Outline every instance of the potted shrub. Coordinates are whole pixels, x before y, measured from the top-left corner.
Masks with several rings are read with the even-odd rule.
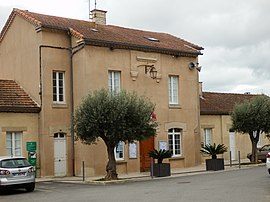
[[[149,156],[153,158],[153,159],[157,159],[157,163],[154,163],[153,166],[153,176],[160,177],[169,176],[171,175],[170,168],[170,164],[168,163],[162,163],[163,159],[168,158],[169,158],[173,155],[172,154],[169,150],[163,150],[165,149],[158,150],[154,149],[154,150],[149,152]]]
[[[220,170],[224,170],[224,159],[222,158],[217,158],[218,153],[219,154],[224,154],[222,153],[227,152],[227,148],[224,144],[220,144],[216,145],[215,142],[213,145],[209,144],[206,145],[202,147],[200,151],[203,153],[207,154],[212,156],[212,159],[206,159],[206,170],[213,170],[215,171]]]

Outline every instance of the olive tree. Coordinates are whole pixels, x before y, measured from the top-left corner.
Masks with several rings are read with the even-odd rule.
[[[259,138],[262,133],[269,134],[270,130],[270,99],[269,97],[264,95],[260,95],[253,98],[235,106],[232,113],[231,112],[232,124],[232,128],[237,132],[239,132],[245,134],[249,134],[252,146],[252,156],[251,161],[253,162],[257,162],[257,144],[259,140]]]
[[[96,143],[99,138],[103,140],[107,148],[108,161],[106,167],[107,173],[104,180],[112,180],[117,179],[116,162],[114,152],[114,150],[120,141],[129,142],[137,141],[146,139],[151,136],[155,136],[156,132],[157,122],[151,117],[155,106],[150,100],[143,96],[138,96],[135,92],[131,93],[124,91],[117,93],[113,93],[103,89],[90,93],[82,102],[75,111],[75,131],[77,136],[83,143],[88,144]]]

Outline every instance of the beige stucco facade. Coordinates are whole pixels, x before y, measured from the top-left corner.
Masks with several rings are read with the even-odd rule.
[[[230,158],[230,149],[233,153],[234,151],[235,159],[232,160],[239,160],[238,153],[240,150],[240,159],[246,159],[247,161],[247,154],[251,152],[251,148],[252,148],[250,139],[248,134],[235,133],[234,131],[229,131],[232,127],[232,123],[231,118],[229,115],[202,115],[200,116],[201,126],[201,137],[202,143],[203,145],[204,135],[204,129],[211,129],[212,131],[211,138],[211,142],[214,143],[219,144],[223,144],[228,148],[228,152],[227,152],[219,156],[222,157],[229,162]],[[260,138],[259,145],[257,146],[262,146],[265,144],[269,144],[269,140],[263,135],[262,134]],[[207,156],[203,155],[203,158],[210,158]],[[230,138],[230,134],[231,132],[231,136]]]
[[[1,69],[0,77],[3,79],[10,79],[14,80],[25,89],[28,94],[42,107],[37,124],[38,128],[39,146],[40,151],[39,155],[40,163],[40,175],[42,176],[53,175],[54,150],[53,145],[53,134],[57,132],[62,132],[67,134],[67,145],[71,145],[69,138],[70,136],[70,111],[68,104],[59,106],[52,104],[52,71],[57,70],[64,71],[67,78],[69,78],[69,54],[68,50],[54,49],[47,51],[51,48],[42,48],[39,55],[39,45],[47,44],[61,46],[68,45],[68,39],[64,34],[45,32],[41,32],[37,33],[34,26],[25,20],[18,16],[16,16],[8,30],[4,38],[1,42],[0,47],[1,66],[6,68]],[[67,173],[71,173],[71,163],[67,163]],[[67,148],[67,162],[70,158],[70,153]],[[68,90],[69,80],[67,79],[66,82],[66,92]],[[69,103],[69,96],[65,96],[66,103]],[[41,66],[39,61],[39,60],[41,60]]]
[[[21,138],[22,140],[21,145],[18,145],[19,149],[20,147],[22,152],[21,152],[23,156],[27,157],[28,153],[26,147],[26,143],[29,142],[36,142],[37,144],[37,149],[36,151],[39,156],[39,146],[38,119],[38,114],[36,113],[0,113],[0,146],[1,144],[0,151],[0,155],[4,156],[5,154],[6,156],[6,134],[9,133],[19,133],[21,134]],[[38,157],[37,162],[37,167],[39,170],[39,161],[40,159]]]
[[[73,48],[77,45],[77,39],[62,30],[54,30],[38,29],[20,16],[15,16],[4,37],[0,43],[0,59],[2,68],[0,74],[0,79],[12,79],[22,86],[26,91],[41,107],[41,111],[37,117],[27,117],[26,122],[31,123],[31,127],[23,123],[18,117],[5,118],[6,121],[12,119],[13,127],[27,127],[27,139],[39,142],[38,160],[40,169],[37,173],[41,176],[55,176],[55,166],[56,144],[61,144],[55,134],[64,134],[65,158],[65,175],[69,176],[73,175],[73,166],[75,175],[82,175],[81,164],[85,162],[86,176],[96,176],[105,174],[105,166],[107,162],[106,149],[101,139],[96,145],[83,145],[78,141],[73,142],[71,130],[72,97],[71,80],[73,83],[73,89],[74,109],[78,106],[84,97],[91,91],[108,87],[108,71],[119,71],[121,75],[121,88],[130,91],[137,91],[139,95],[147,95],[156,105],[155,111],[159,125],[155,139],[155,148],[159,149],[159,141],[168,141],[168,129],[173,128],[181,128],[181,157],[168,159],[172,168],[193,166],[201,164],[200,145],[200,134],[198,73],[196,69],[191,70],[187,67],[190,62],[197,63],[198,57],[176,57],[165,54],[122,49],[116,49],[87,45],[72,56],[72,67],[70,63],[71,59],[69,50],[71,41]],[[129,145],[125,144],[124,160],[117,162],[117,168],[119,173],[139,172],[140,168],[139,143],[137,143],[137,158],[129,158]],[[64,103],[56,105],[53,101],[53,88],[52,75],[53,71],[64,72]],[[179,105],[169,105],[168,84],[168,76],[179,76],[179,93]],[[148,63],[154,64],[158,72],[157,80],[150,78],[148,74],[145,74],[143,65]],[[70,68],[73,68],[73,79],[70,74]],[[2,137],[5,132],[1,131]]]
[[[190,61],[196,62],[196,59],[190,58],[175,58],[169,55],[165,55],[154,53],[150,53],[128,50],[111,50],[107,48],[95,47],[91,46],[87,46],[80,51],[76,57],[74,64],[74,87],[75,107],[81,102],[81,100],[89,91],[107,87],[108,83],[108,71],[121,71],[121,88],[130,91],[136,91],[141,95],[145,95],[151,99],[156,105],[155,113],[157,114],[157,119],[159,126],[155,140],[155,147],[158,148],[159,141],[163,140],[168,141],[168,128],[180,128],[183,130],[182,143],[183,153],[181,157],[176,159],[172,158],[170,161],[172,167],[186,167],[200,164],[200,157],[198,152],[199,144],[199,136],[198,95],[198,75],[197,71],[190,71],[187,67]],[[80,168],[82,159],[90,165],[98,159],[106,159],[106,151],[104,145],[94,146],[89,150],[89,146],[84,146],[76,144],[76,151],[84,155],[79,156],[76,161],[76,166]],[[168,75],[179,75],[179,93],[180,105],[176,106],[170,106],[168,98]],[[128,146],[126,144],[125,161],[119,163],[120,170],[126,171],[138,171],[139,165],[139,158],[135,159],[129,159],[128,154]],[[144,60],[154,61],[160,76],[159,80],[154,80],[144,73],[144,68],[138,66],[144,64]],[[104,174],[104,170],[106,161],[98,162],[100,169],[96,169],[94,174]],[[93,169],[89,168],[89,174],[93,174]],[[136,76],[132,76],[133,72],[137,72]],[[100,146],[103,149],[95,149]],[[96,58],[91,58],[92,54]],[[197,147],[197,151],[193,150]],[[86,57],[87,54],[91,57]]]

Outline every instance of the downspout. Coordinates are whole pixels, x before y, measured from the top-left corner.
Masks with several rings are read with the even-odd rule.
[[[69,49],[70,53],[70,94],[71,110],[70,115],[71,129],[72,147],[72,175],[75,176],[75,141],[74,124],[74,89],[73,80],[74,82],[73,75],[73,57],[77,52],[83,48],[84,48],[85,44],[80,44],[74,47],[72,47],[72,36],[70,32],[67,33],[70,35],[70,41],[69,39],[70,47]],[[72,50],[77,49],[74,51]]]
[[[70,48],[60,47],[56,46],[44,45],[40,45],[39,48],[39,62],[40,78],[40,84],[39,88],[40,88],[39,92],[40,96],[40,101],[41,103],[40,105],[42,108],[43,100],[42,92],[43,88],[42,90],[43,81],[42,66],[42,48],[50,48],[55,49],[66,50],[70,50]]]
[[[40,107],[42,112],[43,102],[43,77],[42,60],[42,49],[45,48],[49,48],[63,50],[69,50],[68,48],[62,47],[53,46],[47,45],[40,45],[39,48],[39,74],[40,72],[39,79],[40,79],[39,83],[39,87],[40,103]],[[38,140],[39,138],[38,151],[39,149],[38,158],[38,163],[41,168],[41,161],[40,154],[41,156],[40,143],[40,138],[41,130],[39,125],[39,133]],[[41,170],[40,171],[40,175],[42,175]],[[42,127],[43,129],[43,125],[42,123]],[[44,109],[43,112],[41,113],[44,113]],[[45,120],[43,119],[42,119],[43,121]],[[39,116],[40,118],[40,115]],[[44,115],[43,116],[44,118]]]
[[[75,138],[74,133],[74,97],[73,80],[73,62],[72,45],[72,38],[70,34],[70,32],[67,33],[70,35],[69,41],[70,45],[69,51],[70,53],[70,95],[71,109],[70,116],[71,126],[72,150],[72,176],[75,176],[75,147],[74,142]]]
[[[223,130],[224,132],[223,127],[223,115],[221,115],[220,118],[221,132],[221,143],[224,144],[224,137]]]
[[[86,45],[84,43],[80,44],[74,47],[72,47],[72,43],[71,38],[70,36],[70,46],[69,48],[63,47],[54,46],[46,45],[40,45],[39,48],[39,60],[40,78],[40,82],[39,86],[40,90],[39,89],[40,99],[40,106],[42,110],[43,100],[43,94],[42,96],[43,90],[43,78],[42,59],[42,50],[43,48],[47,48],[63,50],[67,50],[69,51],[70,65],[70,89],[71,109],[71,127],[72,147],[72,173],[74,177],[75,175],[75,157],[74,142],[75,138],[74,133],[74,98],[73,93],[74,95],[73,86],[73,55],[74,55]],[[40,152],[40,147],[39,150]],[[40,160],[40,155],[39,158]]]

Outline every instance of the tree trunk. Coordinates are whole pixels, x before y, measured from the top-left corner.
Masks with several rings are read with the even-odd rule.
[[[256,131],[255,138],[254,136],[254,132],[252,131],[253,132],[249,132],[250,139],[252,144],[252,151],[251,162],[256,163],[258,162],[257,153],[257,144],[259,140],[260,132],[261,131]]]
[[[106,171],[107,173],[105,177],[105,180],[116,180],[118,179],[118,175],[116,171],[116,162],[114,152],[115,145],[109,144],[106,143],[107,147],[108,158],[108,162],[106,167]]]

